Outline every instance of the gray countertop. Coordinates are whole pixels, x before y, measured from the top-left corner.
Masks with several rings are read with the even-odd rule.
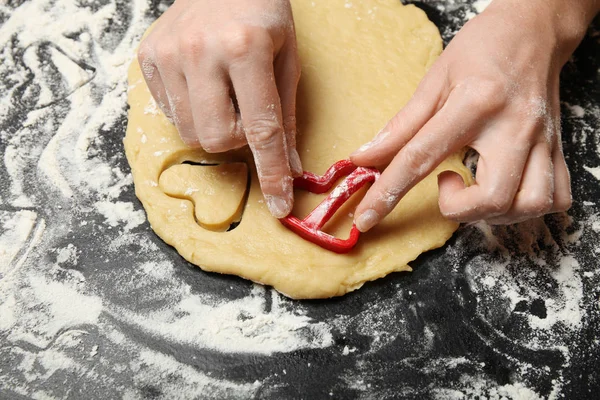
[[[413,263],[414,272],[392,274],[342,298],[325,301],[291,301],[268,289],[234,277],[206,273],[186,262],[152,233],[134,191],[122,144],[126,123],[126,69],[142,32],[167,6],[156,0],[123,0],[81,1],[19,0],[0,2],[0,306],[0,398],[168,399],[181,398],[458,398],[593,398],[600,389],[600,239],[600,34],[598,20],[562,74],[562,109],[565,152],[573,179],[574,206],[570,212],[510,227],[492,228],[484,224],[463,226],[445,247],[425,254]],[[428,13],[448,41],[482,1],[414,1]]]

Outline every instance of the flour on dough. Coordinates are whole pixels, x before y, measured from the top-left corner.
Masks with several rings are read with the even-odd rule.
[[[408,263],[425,251],[442,246],[459,225],[441,217],[438,206],[437,174],[444,170],[457,171],[469,182],[469,171],[463,166],[460,153],[452,156],[404,197],[396,209],[378,226],[362,236],[356,248],[346,255],[335,254],[303,240],[288,230],[269,214],[262,197],[251,155],[246,149],[224,154],[211,154],[187,148],[181,141],[175,128],[162,113],[145,113],[144,109],[151,103],[151,96],[144,82],[138,63],[134,62],[130,69],[129,122],[125,143],[127,157],[131,166],[137,195],[145,208],[152,227],[163,240],[174,247],[185,259],[207,271],[238,275],[247,279],[269,285],[292,298],[325,298],[344,294],[392,272],[410,270]],[[438,31],[422,11],[413,6],[404,6],[397,0],[354,0],[351,7],[346,7],[346,0],[294,0],[293,5],[302,71],[298,97],[299,151],[305,169],[320,174],[336,161],[347,158],[349,154],[372,137],[409,99],[427,70],[443,49]],[[241,220],[236,229],[221,233],[202,226],[204,212],[189,206],[190,199],[180,193],[188,172],[178,170],[185,161],[216,164],[243,163],[249,167],[250,182]],[[229,216],[239,195],[231,202],[231,182],[207,181],[194,183],[213,192],[217,203],[227,204]],[[327,228],[329,232],[345,238],[352,222],[350,204],[337,214]],[[320,200],[317,196],[298,191],[294,213],[303,215]],[[173,191],[170,185],[178,180],[181,185]],[[221,214],[218,219],[224,222],[228,220]]]

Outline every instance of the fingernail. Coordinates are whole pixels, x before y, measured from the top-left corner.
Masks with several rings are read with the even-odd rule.
[[[274,217],[279,219],[284,217],[288,215],[291,211],[291,203],[285,199],[280,197],[274,196],[265,196],[265,197],[269,210]]]
[[[369,142],[365,144],[355,151],[351,156],[354,156],[362,153],[381,143],[389,134],[389,131],[381,131]]]
[[[369,209],[360,215],[356,220],[356,226],[360,232],[365,232],[369,230],[377,224],[379,218],[379,214],[375,210]]]
[[[303,170],[301,162],[300,157],[296,149],[293,149],[290,153],[289,157],[290,159],[290,165],[292,172],[295,177],[300,176],[303,174]]]

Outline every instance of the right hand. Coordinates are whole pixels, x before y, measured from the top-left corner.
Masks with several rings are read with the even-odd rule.
[[[440,212],[446,217],[459,222],[487,221],[492,224],[510,224],[551,213],[566,211],[572,205],[570,178],[562,147],[560,123],[559,77],[561,69],[585,34],[588,25],[600,8],[600,2],[593,0],[570,2],[559,0],[496,0],[482,13],[464,26],[433,65],[409,102],[384,128],[379,135],[352,155],[351,159],[356,165],[386,167],[381,176],[371,187],[355,211],[356,225],[361,232],[368,231],[392,211],[409,190],[428,175],[449,155],[468,145],[479,153],[475,183],[468,188],[458,173],[447,171],[438,176]]]
[[[147,85],[160,108],[176,126],[183,141],[192,148],[200,146],[207,152],[223,152],[248,145],[253,153],[262,191],[270,211],[277,218],[285,217],[293,208],[292,176],[302,175],[302,167],[296,148],[296,135],[295,103],[300,71],[290,0],[177,0],[159,20],[155,28],[141,44],[138,57]]]

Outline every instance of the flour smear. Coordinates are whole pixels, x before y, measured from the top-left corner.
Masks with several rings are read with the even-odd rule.
[[[152,20],[147,1],[114,1],[82,3],[71,1],[32,0],[15,7],[0,3],[0,12],[9,18],[0,26],[0,94],[0,122],[5,176],[0,185],[0,320],[1,358],[11,362],[0,367],[0,387],[17,394],[35,398],[63,398],[78,390],[51,383],[69,376],[78,376],[83,386],[97,385],[110,393],[136,399],[141,394],[125,381],[119,383],[119,374],[135,376],[136,386],[152,385],[158,376],[168,374],[174,378],[159,388],[166,398],[186,392],[221,397],[248,397],[260,387],[260,383],[238,383],[212,377],[161,352],[142,346],[122,334],[119,321],[134,325],[146,334],[220,352],[267,354],[330,346],[333,338],[326,323],[316,322],[280,302],[278,296],[259,286],[233,301],[193,293],[188,284],[177,278],[171,261],[146,237],[138,234],[146,216],[138,206],[122,198],[131,188],[131,178],[124,168],[122,149],[106,138],[107,132],[121,131],[126,110],[127,70],[140,38]],[[134,293],[149,303],[163,302],[163,307],[144,311],[118,301]],[[70,233],[76,229],[105,244],[102,249],[80,248],[81,240],[69,241]],[[132,244],[143,249],[143,254],[118,272],[116,263]],[[90,252],[97,252],[96,262],[106,264],[101,278],[86,276]],[[115,363],[115,354],[129,354],[124,364]],[[118,275],[118,283],[106,283]],[[106,288],[115,286],[115,291],[109,294]]]

